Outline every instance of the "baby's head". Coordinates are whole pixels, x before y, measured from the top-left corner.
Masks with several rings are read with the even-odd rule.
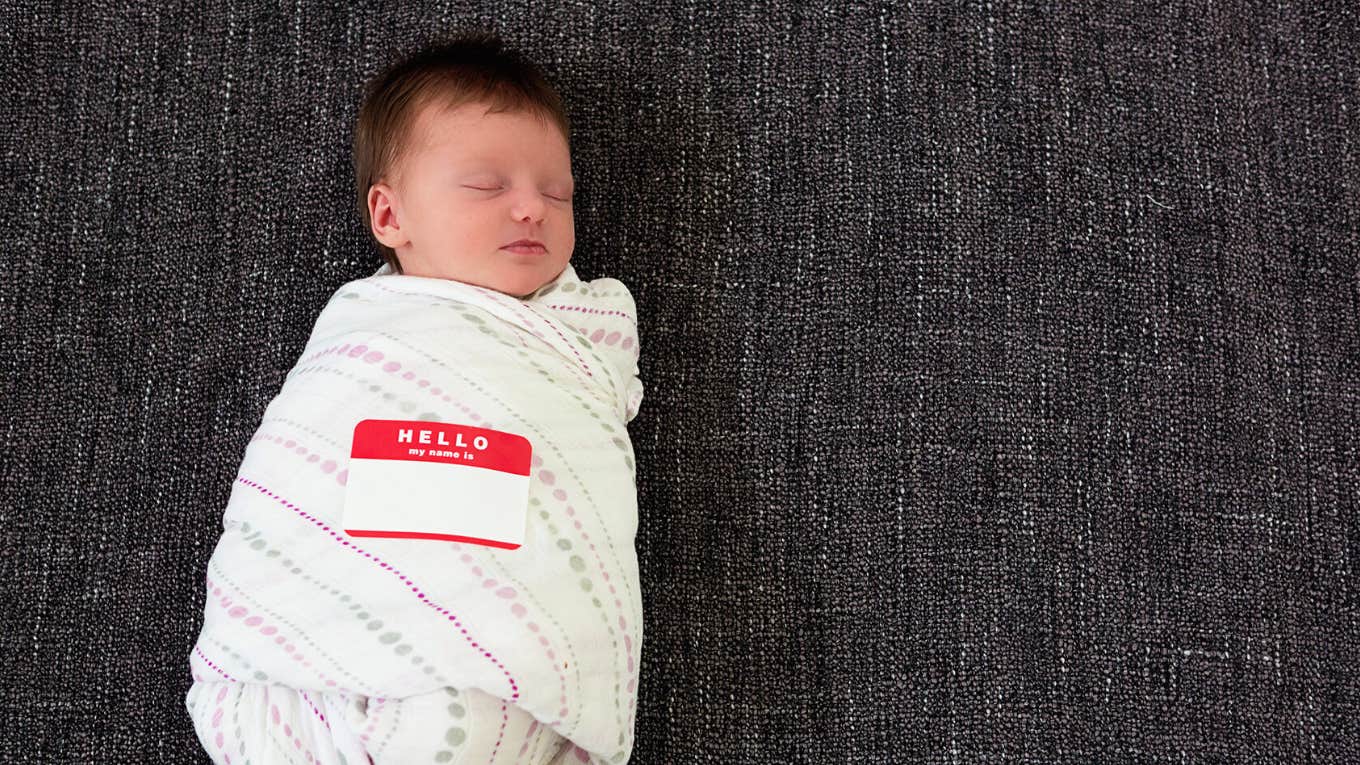
[[[560,98],[534,63],[507,49],[493,33],[468,34],[425,48],[391,66],[367,85],[354,133],[354,170],[360,214],[394,273],[448,279],[483,286],[520,298],[557,277],[567,265],[575,245],[572,199],[574,189],[569,146],[570,125]],[[537,240],[542,248],[506,248],[519,240]]]

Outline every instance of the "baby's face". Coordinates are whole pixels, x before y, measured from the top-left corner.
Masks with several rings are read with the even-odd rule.
[[[452,111],[426,107],[417,118],[410,152],[392,180],[386,178],[369,188],[368,202],[375,238],[396,251],[406,275],[451,279],[490,288],[520,298],[560,275],[574,250],[573,180],[568,146],[558,127],[525,113],[485,114],[485,104],[469,104]],[[539,241],[543,250],[507,249],[507,245],[522,239]]]

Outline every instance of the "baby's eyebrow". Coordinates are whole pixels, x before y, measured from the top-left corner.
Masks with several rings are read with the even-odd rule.
[[[568,193],[573,192],[575,188],[576,183],[574,178],[570,176],[554,176],[549,178],[546,182],[551,184],[564,183],[566,189]]]
[[[474,161],[464,164],[456,164],[455,171],[458,175],[470,177],[487,176],[495,176],[499,177],[504,175],[503,171],[484,161]],[[574,192],[576,185],[576,179],[574,175],[560,175],[552,174],[547,181],[553,183],[565,181],[566,187],[569,192]]]

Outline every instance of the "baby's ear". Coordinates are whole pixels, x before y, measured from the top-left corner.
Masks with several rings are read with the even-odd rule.
[[[402,233],[397,213],[395,195],[391,187],[384,183],[370,185],[367,200],[372,234],[380,243],[394,250],[408,242],[409,238]]]

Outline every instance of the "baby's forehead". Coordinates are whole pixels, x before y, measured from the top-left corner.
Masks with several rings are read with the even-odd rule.
[[[484,106],[450,117],[435,110],[428,111],[415,122],[403,150],[413,156],[418,155],[424,159],[444,159],[455,160],[468,169],[476,169],[478,165],[496,166],[509,159],[520,159],[535,155],[553,165],[564,163],[570,167],[570,148],[551,141],[544,143],[540,138],[528,139],[526,134],[517,130],[502,130],[501,126],[478,124],[500,115],[532,120],[536,116],[523,112],[500,112],[490,115],[483,115]],[[553,131],[555,126],[539,121],[543,131]],[[524,140],[532,140],[533,146],[525,146]]]
[[[441,116],[441,110],[432,105],[425,105],[416,115],[411,124],[406,138],[412,149],[423,149],[435,146],[442,145],[450,134],[448,121]]]
[[[408,137],[408,148],[414,151],[448,153],[468,149],[493,151],[494,145],[483,147],[483,143],[495,144],[484,140],[482,131],[465,129],[471,125],[488,119],[483,106],[475,106],[471,109],[459,108],[455,114],[447,107],[436,105],[426,105],[414,120]]]

